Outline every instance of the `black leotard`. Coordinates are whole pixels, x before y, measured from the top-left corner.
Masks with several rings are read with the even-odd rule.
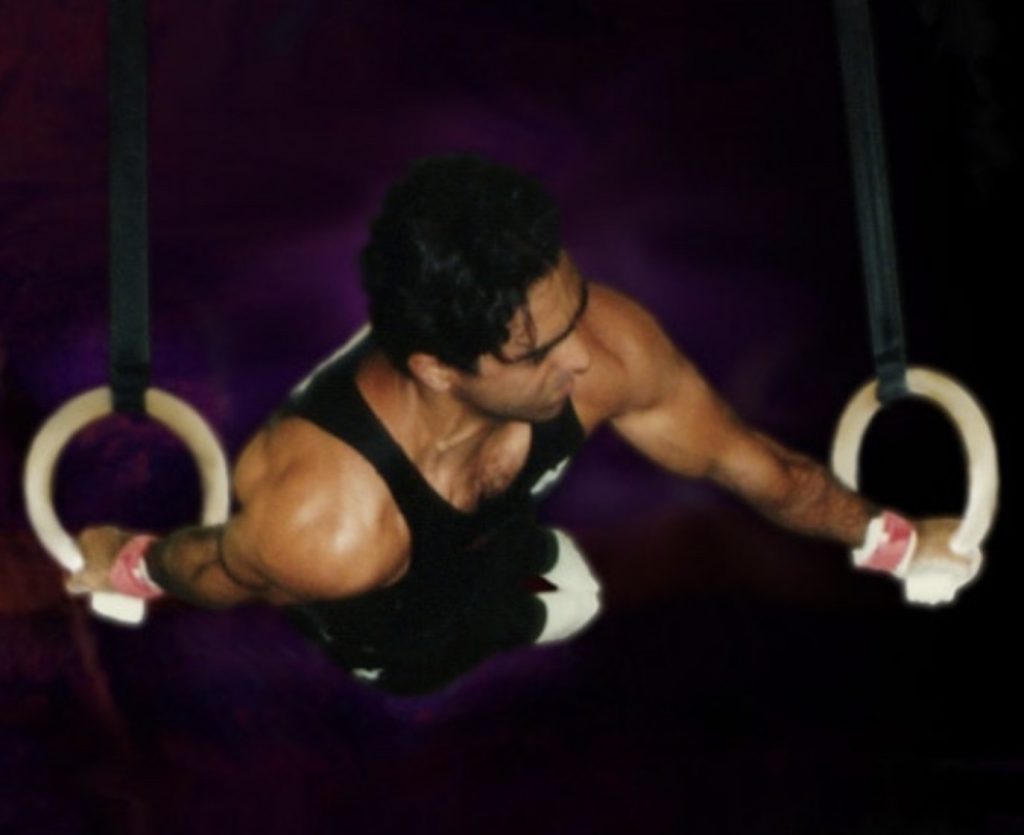
[[[544,626],[544,605],[526,588],[526,580],[552,568],[557,551],[553,535],[534,521],[535,502],[546,493],[585,437],[570,400],[554,419],[532,425],[531,445],[523,469],[502,495],[484,500],[472,514],[458,510],[434,491],[374,414],[354,383],[359,362],[373,349],[372,333],[364,331],[302,381],[272,417],[300,416],[346,442],[370,462],[385,481],[411,532],[412,550],[409,571],[395,584],[352,598],[314,602],[286,607],[292,621],[339,662],[379,688],[402,694],[434,690],[497,651],[534,641]]]

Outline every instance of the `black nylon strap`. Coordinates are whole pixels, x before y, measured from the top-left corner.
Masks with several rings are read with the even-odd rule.
[[[110,382],[116,411],[138,414],[144,413],[144,394],[150,379],[150,352],[148,294],[147,175],[147,73],[145,0],[109,0],[109,262],[110,284]]]
[[[866,288],[872,346],[879,385],[877,398],[886,404],[909,394],[906,381],[906,356],[898,279],[898,266],[890,203],[890,195],[882,121],[875,67],[875,57],[868,0],[835,0],[834,6],[843,81],[850,155],[855,189],[863,271]]]

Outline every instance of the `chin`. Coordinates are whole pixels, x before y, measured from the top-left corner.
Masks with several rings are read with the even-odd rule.
[[[568,399],[568,395],[561,398],[547,409],[544,414],[539,417],[539,419],[544,420],[551,419],[558,416],[562,411]]]

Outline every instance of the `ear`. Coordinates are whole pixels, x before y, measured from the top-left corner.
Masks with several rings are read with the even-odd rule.
[[[438,392],[445,392],[450,391],[455,380],[456,371],[432,355],[423,353],[415,353],[409,356],[407,363],[410,371],[416,379],[431,389]]]

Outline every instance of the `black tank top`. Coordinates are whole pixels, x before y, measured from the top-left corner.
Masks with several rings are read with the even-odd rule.
[[[299,384],[272,417],[301,416],[348,444],[368,461],[386,483],[410,530],[412,547],[408,572],[396,584],[352,598],[290,606],[294,622],[346,666],[382,670],[393,690],[423,690],[423,669],[413,677],[418,683],[398,683],[399,667],[421,666],[423,652],[432,655],[430,679],[449,675],[501,647],[532,640],[540,630],[543,607],[527,592],[523,581],[551,569],[556,554],[552,536],[535,522],[535,503],[547,494],[585,438],[571,401],[551,420],[532,424],[531,442],[524,465],[510,486],[501,495],[482,500],[475,512],[462,512],[443,499],[427,482],[366,403],[354,381],[357,367],[375,347],[371,332],[366,327]],[[447,662],[436,656],[448,653]]]

